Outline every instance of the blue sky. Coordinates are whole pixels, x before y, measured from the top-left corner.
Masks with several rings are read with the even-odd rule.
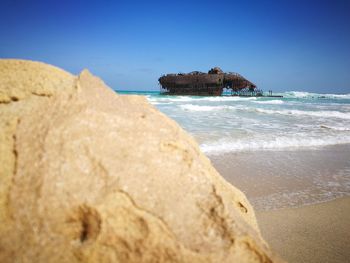
[[[187,72],[195,70],[206,71],[212,67],[219,66],[225,71],[235,71],[257,84],[260,89],[277,91],[298,90],[325,93],[350,93],[350,1],[298,1],[156,1],[34,1],[2,0],[0,4],[0,58],[17,58],[37,60],[56,65],[75,74],[86,68],[103,79],[112,88],[122,90],[150,90],[158,89],[158,79],[160,75],[167,73]]]

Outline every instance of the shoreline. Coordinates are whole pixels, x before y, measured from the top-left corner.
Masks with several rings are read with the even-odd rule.
[[[254,207],[256,211],[272,211],[287,208],[296,208],[305,206],[321,204],[336,199],[345,197],[350,195],[350,161],[347,157],[350,152],[350,144],[345,145],[329,146],[317,150],[313,149],[290,151],[280,151],[254,152],[234,153],[208,156],[215,167],[226,180],[243,191]]]
[[[350,255],[350,194],[349,189],[350,163],[347,157],[350,151],[350,145],[329,146],[316,150],[310,149],[306,150],[290,151],[233,153],[209,157],[215,167],[226,180],[243,191],[254,208],[258,224],[263,237],[273,250],[285,260],[291,263],[339,263],[348,262]]]
[[[271,248],[281,256],[285,260],[291,263],[296,262],[332,262],[336,263],[345,262],[350,259],[350,197],[342,197],[334,200],[295,208],[284,208],[276,210],[264,211],[256,211],[256,216],[263,238],[270,244]]]
[[[277,211],[292,209],[297,209],[312,206],[323,205],[321,204],[332,202],[341,199],[345,199],[349,198],[350,200],[350,193],[346,193],[346,194],[335,197],[332,197],[329,199],[318,200],[318,201],[304,203],[297,206],[293,206],[277,208],[273,208],[266,210],[260,209],[257,207],[255,207],[253,206],[256,213],[265,213]],[[249,198],[247,199],[251,202]]]

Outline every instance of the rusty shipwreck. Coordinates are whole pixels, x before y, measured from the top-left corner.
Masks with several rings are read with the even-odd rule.
[[[246,79],[242,76],[236,73],[230,72],[224,72],[218,67],[216,67],[211,69],[206,73],[195,71],[185,74],[181,73],[177,74],[170,74],[164,75],[159,78],[159,82],[161,90],[161,93],[169,95],[187,95],[210,96],[218,96],[222,95],[224,91],[229,93],[230,95],[245,96],[262,96],[262,91],[258,90],[255,84]]]

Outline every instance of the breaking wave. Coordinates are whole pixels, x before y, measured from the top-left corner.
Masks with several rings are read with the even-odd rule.
[[[253,101],[254,103],[263,104],[270,104],[279,105],[285,103],[281,100],[268,100],[264,101]]]
[[[243,101],[241,102],[248,101],[254,101],[258,99],[255,97],[243,97],[225,96],[211,97],[181,96],[156,96],[158,97],[147,96],[147,98],[151,103],[154,102],[180,102],[178,103],[185,102],[228,102]]]
[[[237,108],[233,106],[224,105],[216,106],[212,106],[202,105],[204,106],[199,105],[189,104],[183,104],[185,105],[180,105],[180,108],[186,111],[212,111],[229,110],[234,110]]]
[[[288,91],[290,92],[285,92],[280,94],[287,98],[319,98],[338,99],[350,99],[350,93],[346,94],[330,94],[314,93],[298,91]]]
[[[195,100],[191,97],[187,96],[165,96],[157,97],[147,96],[147,98],[151,103],[154,102],[189,102]]]
[[[338,131],[350,131],[350,127],[339,127],[324,125],[320,125],[320,128],[333,130]]]
[[[254,101],[258,98],[254,97],[244,97],[226,96],[220,96],[216,97],[207,97],[196,99],[202,101],[220,102],[240,101]]]
[[[222,139],[215,142],[204,143],[200,145],[202,151],[210,155],[217,155],[230,152],[257,151],[266,150],[285,150],[299,148],[316,147],[341,144],[346,144],[350,143],[350,136],[334,137],[310,138],[306,137],[300,138],[300,136],[288,137],[290,136],[280,136],[282,137],[268,138],[251,138],[248,140],[241,139],[239,140],[228,140]]]
[[[274,110],[257,108],[255,110],[258,112],[268,114],[279,114],[283,115],[302,116],[309,116],[325,118],[334,118],[345,119],[350,120],[350,112],[329,111],[313,111],[293,110]]]

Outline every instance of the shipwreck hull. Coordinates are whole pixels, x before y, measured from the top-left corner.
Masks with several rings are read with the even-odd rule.
[[[219,87],[213,88],[202,88],[190,87],[186,87],[182,88],[176,87],[177,88],[169,89],[167,90],[162,92],[162,94],[167,95],[181,95],[200,96],[221,96],[223,91],[223,88]]]
[[[224,88],[236,92],[241,90],[246,89],[253,91],[256,87],[253,83],[249,81],[240,75],[236,73],[225,73],[219,68],[212,68],[208,73],[204,73],[196,71],[186,74],[168,74],[163,76],[159,78],[159,83],[161,87],[161,93],[168,95],[186,95],[209,96],[218,96],[222,95]]]

